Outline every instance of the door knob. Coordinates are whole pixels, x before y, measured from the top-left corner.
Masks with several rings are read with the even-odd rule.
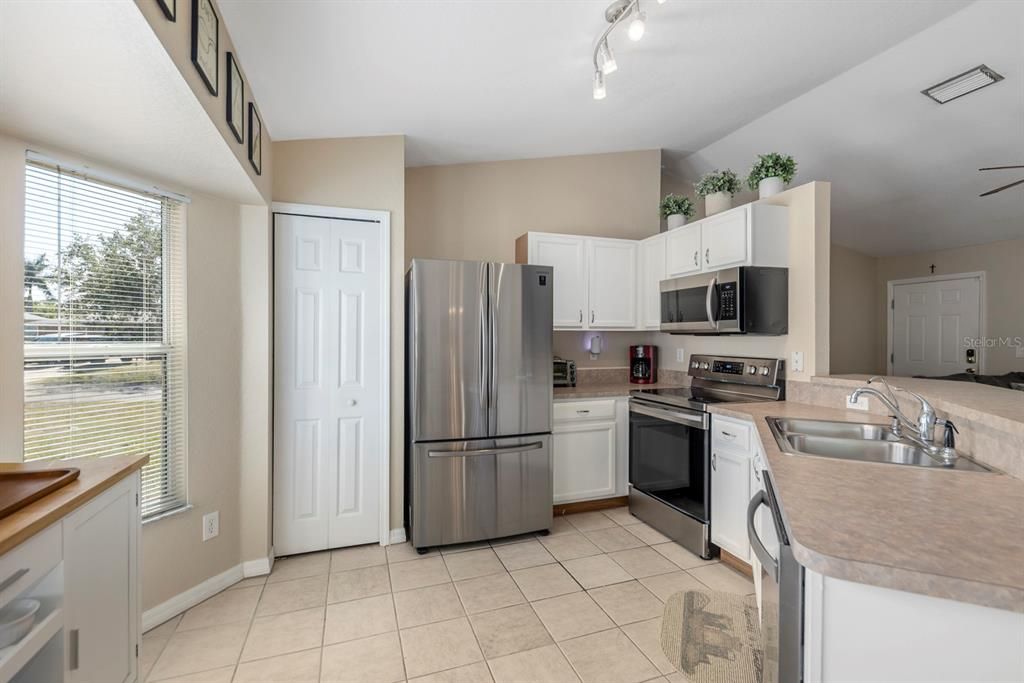
[[[349,399],[347,403],[349,407],[353,407],[357,405],[357,400],[353,399]]]

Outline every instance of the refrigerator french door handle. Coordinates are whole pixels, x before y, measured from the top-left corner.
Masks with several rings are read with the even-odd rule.
[[[493,263],[486,264],[487,272],[487,313],[489,362],[487,368],[487,394],[488,398],[487,421],[488,435],[493,436],[497,434],[497,408],[494,394],[497,370],[497,329],[496,316],[498,284],[496,280],[498,265]]]
[[[491,327],[490,318],[490,264],[483,264],[484,272],[478,305],[480,309],[480,353],[479,394],[485,418],[485,430],[489,435],[491,431],[491,390],[490,371],[493,353],[492,345],[493,341],[489,339]]]

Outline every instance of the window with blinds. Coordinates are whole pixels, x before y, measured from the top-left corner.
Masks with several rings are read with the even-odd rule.
[[[149,461],[142,471],[141,505],[143,517],[152,517],[186,504],[184,204],[168,197],[136,191],[31,160],[26,164],[24,311],[24,460],[96,458],[120,455],[149,455]]]

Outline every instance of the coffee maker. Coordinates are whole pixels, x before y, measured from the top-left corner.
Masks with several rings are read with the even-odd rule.
[[[630,359],[630,382],[640,384],[652,384],[657,382],[657,347],[653,345],[633,345],[629,347]]]

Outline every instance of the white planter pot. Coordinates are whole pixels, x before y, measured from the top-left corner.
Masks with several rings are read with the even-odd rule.
[[[732,196],[726,192],[719,192],[710,194],[705,197],[705,214],[708,216],[724,211],[732,207]]]
[[[785,189],[785,185],[781,177],[775,176],[763,179],[758,183],[759,198],[762,199],[781,193]]]
[[[667,227],[670,230],[684,226],[687,220],[685,215],[681,214],[673,214],[666,217]]]

